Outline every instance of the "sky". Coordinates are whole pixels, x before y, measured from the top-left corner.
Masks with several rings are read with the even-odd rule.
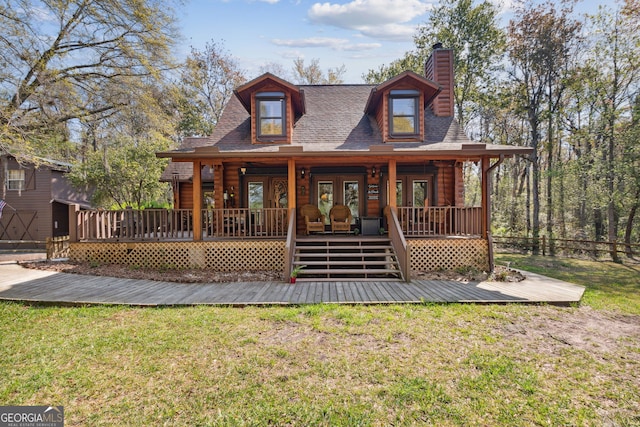
[[[307,65],[316,58],[322,70],[345,66],[346,72],[343,76],[344,83],[363,83],[362,75],[368,72],[401,57],[414,47],[413,38],[418,26],[427,22],[430,10],[438,4],[438,0],[335,0],[323,2],[308,0],[190,0],[178,14],[184,39],[180,46],[179,56],[186,56],[192,47],[202,51],[206,43],[212,41],[223,47],[234,57],[249,79],[254,78],[261,74],[260,67],[275,62],[290,71],[296,58],[303,58]],[[598,4],[607,3],[607,0],[582,0],[575,9],[580,12],[595,12]],[[501,20],[506,25],[513,0],[491,0],[499,7]]]

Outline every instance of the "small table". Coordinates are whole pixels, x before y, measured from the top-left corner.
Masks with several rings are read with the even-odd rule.
[[[361,219],[362,235],[377,235],[379,234],[381,218],[379,217],[362,217]]]

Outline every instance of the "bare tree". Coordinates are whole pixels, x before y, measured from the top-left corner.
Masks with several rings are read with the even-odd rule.
[[[186,136],[205,136],[210,134],[220,118],[224,107],[233,94],[233,90],[247,80],[237,62],[224,48],[221,44],[212,41],[207,43],[203,51],[192,48],[190,55],[187,59],[182,72],[181,87],[183,94],[181,108],[183,115],[180,127],[181,133]]]
[[[580,25],[569,18],[572,2],[564,2],[562,11],[558,12],[553,3],[547,2],[540,5],[527,7],[521,3],[516,10],[516,18],[509,23],[509,45],[508,50],[512,65],[511,78],[516,85],[514,94],[519,108],[527,117],[530,135],[530,144],[534,150],[530,157],[532,172],[532,235],[536,243],[540,233],[540,211],[541,167],[540,150],[544,135],[543,125],[545,120],[550,120],[558,101],[558,95],[561,70],[565,67],[571,42],[576,38]],[[547,137],[552,138],[551,134],[547,131]],[[548,188],[548,197],[552,196]],[[534,254],[539,250],[535,246]],[[552,201],[547,199],[549,205]]]
[[[319,59],[313,59],[310,65],[306,66],[303,58],[297,58],[294,62],[293,72],[298,84],[306,84],[310,85],[319,84],[339,84],[344,82],[342,78],[346,71],[346,68],[343,64],[340,68],[328,68],[326,76],[320,67]]]
[[[174,66],[170,53],[177,36],[171,2],[156,0],[105,0],[97,2],[91,0],[53,1],[9,0],[0,5],[0,104],[0,152],[11,152],[19,156],[55,134],[66,131],[73,120],[104,117],[127,105],[132,95],[131,83],[142,78],[160,79],[163,71]]]

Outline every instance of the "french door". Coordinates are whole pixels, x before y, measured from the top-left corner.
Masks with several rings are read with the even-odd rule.
[[[432,192],[432,176],[404,176],[398,178],[396,181],[396,206],[401,207],[427,207],[434,204],[435,201]]]
[[[351,222],[355,224],[360,215],[362,204],[362,178],[358,176],[348,177],[315,176],[316,203],[319,209],[325,216],[326,224],[330,221],[329,214],[332,207],[337,204],[342,204],[349,207],[353,218]]]

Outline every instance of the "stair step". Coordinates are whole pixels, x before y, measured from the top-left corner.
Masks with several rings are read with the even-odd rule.
[[[379,280],[402,280],[402,272],[393,245],[388,237],[370,237],[360,238],[353,236],[341,236],[332,235],[305,237],[296,239],[293,266],[306,266],[298,275],[298,280],[316,281],[341,279],[348,280],[360,280],[364,279]]]
[[[316,251],[321,250],[379,250],[393,249],[391,245],[352,245],[346,246],[342,245],[336,246],[314,246],[300,245],[296,245],[296,249],[301,250],[312,250]]]
[[[384,260],[378,261],[365,260],[367,261],[362,261],[357,265],[362,265],[363,267],[377,265],[397,265],[397,262],[393,261]],[[316,265],[327,265],[327,261],[296,261],[292,264],[297,265],[305,265],[309,266]],[[353,261],[330,261],[330,265],[352,265],[357,264]]]
[[[396,269],[377,269],[373,270],[361,269],[332,269],[305,269],[300,272],[298,276],[299,277],[317,274],[318,275],[334,275],[332,274],[341,275],[347,274],[358,275],[367,275],[390,274],[400,274],[400,271]]]
[[[342,258],[369,258],[390,257],[395,255],[391,253],[299,253],[295,253],[296,258],[321,258],[325,259]]]

